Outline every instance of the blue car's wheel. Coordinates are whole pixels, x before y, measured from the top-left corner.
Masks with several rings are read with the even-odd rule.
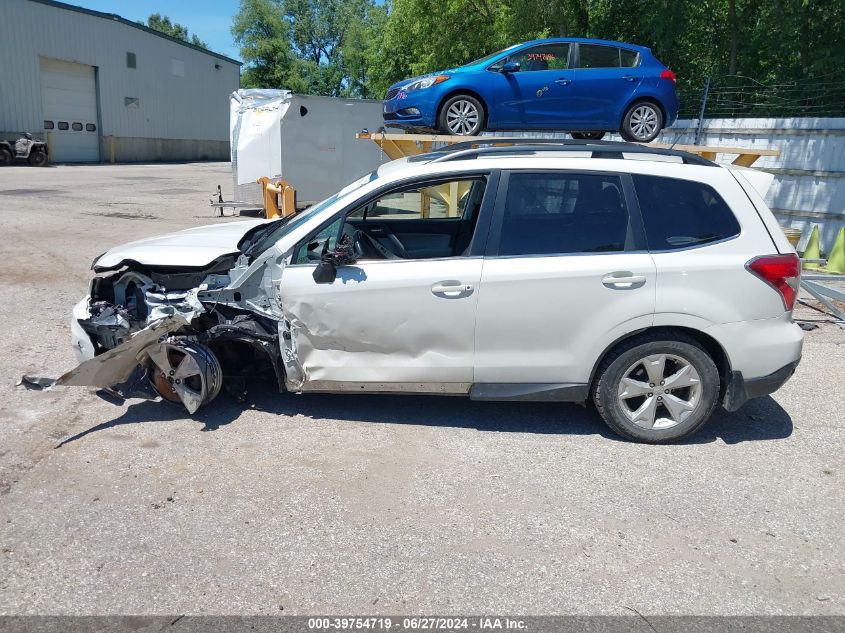
[[[620,133],[624,140],[631,142],[637,142],[648,143],[655,139],[662,129],[663,125],[663,115],[660,107],[650,101],[639,101],[629,107],[624,116]]]
[[[592,131],[578,132],[574,131],[569,133],[573,139],[580,140],[601,140],[605,136],[605,132],[601,131]]]
[[[470,136],[475,135],[482,131],[485,119],[485,109],[478,99],[466,94],[460,94],[449,98],[442,105],[438,119],[438,130],[442,133],[451,135]]]

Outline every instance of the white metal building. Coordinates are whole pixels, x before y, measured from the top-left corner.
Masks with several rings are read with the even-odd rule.
[[[0,137],[16,138],[25,132],[46,138],[53,162],[139,161],[229,159],[229,94],[239,88],[240,62],[175,39],[120,17],[49,0],[0,0]]]

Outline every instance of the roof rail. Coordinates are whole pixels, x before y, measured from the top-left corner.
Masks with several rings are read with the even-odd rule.
[[[529,138],[484,137],[468,141],[458,143],[434,150],[432,154],[438,155],[430,162],[444,162],[477,158],[486,155],[530,154],[540,152],[591,152],[593,158],[624,158],[624,154],[639,154],[661,156],[674,156],[682,159],[683,163],[704,166],[717,166],[714,162],[692,153],[672,149],[652,147],[643,144],[609,141],[591,141],[545,138]]]

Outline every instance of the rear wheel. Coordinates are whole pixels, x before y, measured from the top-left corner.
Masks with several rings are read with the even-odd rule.
[[[578,140],[601,140],[605,135],[605,131],[589,131],[587,132],[570,132],[571,138]]]
[[[655,103],[648,101],[640,101],[631,105],[624,115],[620,134],[626,141],[647,143],[653,141],[661,131],[664,123],[662,111]]]
[[[694,433],[708,420],[717,402],[720,386],[718,370],[710,355],[693,339],[678,333],[676,339],[656,338],[652,336],[639,337],[625,343],[608,355],[600,365],[593,388],[593,400],[598,411],[610,428],[626,438],[639,442],[659,444],[675,441]]]
[[[12,154],[8,149],[4,147],[0,147],[0,166],[4,166],[12,164],[13,160],[14,160]]]
[[[47,161],[47,156],[46,152],[39,150],[32,150],[28,158],[29,164],[33,166],[40,167],[46,165]]]
[[[485,119],[485,109],[479,100],[469,95],[460,94],[449,98],[442,106],[438,118],[438,130],[444,134],[466,136],[476,135],[483,130]]]

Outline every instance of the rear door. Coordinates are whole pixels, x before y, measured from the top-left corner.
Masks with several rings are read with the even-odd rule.
[[[518,383],[586,385],[597,357],[614,341],[630,331],[651,326],[655,306],[655,266],[650,255],[642,249],[644,238],[641,223],[634,207],[627,202],[632,198],[629,176],[614,173],[513,171],[502,175],[483,270],[476,329],[476,383]]]
[[[617,130],[621,120],[622,109],[632,99],[639,88],[644,76],[643,71],[639,64],[639,55],[634,51],[613,46],[581,43],[577,47],[576,63],[570,87],[568,105],[570,109],[572,123],[590,129]]]

